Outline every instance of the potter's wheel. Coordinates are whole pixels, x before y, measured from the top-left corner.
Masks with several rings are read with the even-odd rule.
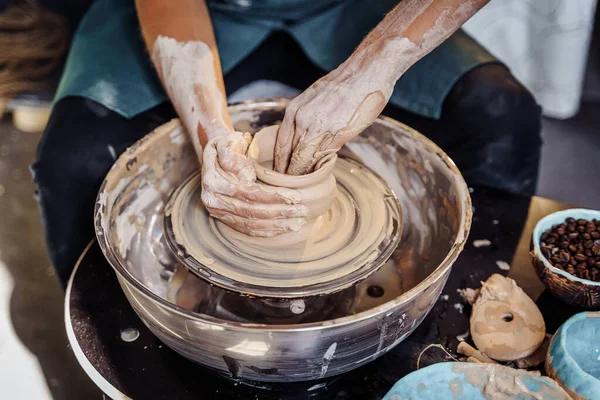
[[[206,281],[229,291],[249,296],[273,299],[293,299],[330,294],[349,287],[364,279],[384,264],[398,246],[402,230],[401,208],[398,200],[391,188],[376,174],[356,161],[340,158],[336,163],[333,173],[337,182],[337,195],[328,212],[320,217],[311,229],[308,239],[298,242],[285,238],[259,238],[236,234],[232,228],[209,216],[201,201],[201,176],[197,171],[187,178],[171,195],[165,210],[165,231],[168,245],[176,256],[187,268]]]
[[[339,154],[340,159],[355,160],[380,176],[391,186],[402,206],[402,239],[387,262],[364,280],[336,293],[290,300],[248,297],[248,287],[225,290],[205,277],[201,279],[182,263],[166,239],[165,210],[176,189],[199,167],[193,147],[178,119],[163,125],[138,142],[121,155],[107,176],[98,195],[95,211],[95,226],[97,238],[104,255],[112,266],[132,307],[153,333],[166,345],[189,359],[236,379],[290,382],[325,378],[354,369],[384,354],[407,337],[423,320],[438,298],[453,264],[465,243],[471,221],[471,206],[467,187],[453,163],[432,143],[406,126],[385,118],[379,118],[361,136],[346,144]],[[283,118],[286,101],[278,100],[231,105],[230,113],[236,131],[251,132],[276,124]],[[94,273],[103,274],[109,273],[100,268]]]

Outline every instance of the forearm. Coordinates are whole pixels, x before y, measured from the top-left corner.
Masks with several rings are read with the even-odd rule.
[[[367,73],[375,80],[385,81],[387,87],[384,93],[389,100],[394,83],[415,63],[444,41],[490,0],[404,0],[393,9],[367,36],[345,63],[340,66],[340,72],[348,78],[354,75],[359,71]]]
[[[214,137],[231,131],[231,123],[227,110],[227,104],[219,56],[208,9],[203,0],[136,0],[136,6],[143,35],[154,64],[165,89],[183,123],[192,137],[198,154],[208,141]]]

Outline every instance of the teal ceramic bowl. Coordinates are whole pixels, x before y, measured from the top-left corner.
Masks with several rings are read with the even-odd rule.
[[[585,308],[595,308],[600,306],[600,282],[597,282],[577,277],[561,269],[554,267],[543,255],[540,248],[540,239],[543,233],[554,225],[563,223],[568,218],[592,220],[596,219],[600,220],[600,211],[584,209],[570,209],[553,213],[545,217],[538,222],[534,230],[532,239],[533,245],[533,249],[531,253],[531,261],[538,277],[552,293],[566,303],[572,305]]]
[[[567,393],[554,381],[548,378],[535,375],[531,373],[496,364],[484,364],[453,362],[446,362],[432,365],[413,372],[398,381],[386,395],[383,400],[429,400],[452,399],[486,400],[491,398],[498,399],[516,399],[520,400],[533,399],[556,400],[568,400]]]
[[[585,399],[600,399],[600,312],[584,312],[575,315],[568,320],[558,329],[551,342],[546,360],[546,372],[554,379],[576,400]]]

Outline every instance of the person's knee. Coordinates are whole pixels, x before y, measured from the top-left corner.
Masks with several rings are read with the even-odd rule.
[[[444,111],[452,120],[460,119],[474,128],[495,136],[502,136],[519,133],[520,139],[530,141],[534,143],[539,140],[541,121],[541,109],[530,92],[513,76],[507,68],[500,64],[487,64],[474,69],[459,79],[449,94],[444,105]]]
[[[533,194],[537,178],[541,147],[541,109],[530,92],[514,78],[507,68],[499,64],[488,64],[475,69],[464,76],[458,81],[446,99],[442,119],[454,126],[464,145],[462,150],[473,155],[466,175],[476,176],[476,183],[487,183],[512,191]]]

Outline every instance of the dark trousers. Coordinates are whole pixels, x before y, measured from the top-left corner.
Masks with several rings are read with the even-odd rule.
[[[50,255],[62,284],[66,283],[80,253],[94,236],[93,213],[96,196],[102,181],[117,156],[133,143],[155,128],[176,116],[170,104],[165,103],[130,119],[126,119],[98,104],[83,98],[71,97],[59,101],[54,107],[43,138],[39,146],[37,162],[31,167],[38,187],[38,196]],[[538,173],[541,142],[540,136],[541,110],[529,92],[500,64],[486,64],[471,71],[459,79],[444,102],[441,119],[435,120],[422,117],[393,106],[386,107],[384,114],[411,126],[430,138],[453,158],[469,184],[485,185],[527,195],[534,194]],[[275,80],[300,89],[306,88],[325,73],[309,61],[296,43],[288,35],[277,33],[271,36],[245,60],[225,77],[228,94],[257,79]]]

